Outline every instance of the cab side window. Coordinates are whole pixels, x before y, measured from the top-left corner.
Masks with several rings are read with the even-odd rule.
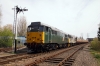
[[[47,32],[48,32],[48,27],[46,26],[44,26],[44,31]]]

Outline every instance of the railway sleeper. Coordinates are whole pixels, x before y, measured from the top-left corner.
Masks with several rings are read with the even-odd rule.
[[[63,66],[72,66],[72,65],[74,62],[76,58],[77,54],[79,51],[77,52],[67,60],[65,61],[67,62],[64,62]],[[78,50],[82,50],[84,48],[82,47]]]
[[[51,58],[53,59],[48,59],[44,62],[56,63],[62,62],[61,61],[65,58]]]
[[[72,64],[72,62],[73,64],[75,60],[76,59],[72,58],[70,59],[63,64],[63,66],[71,66]]]

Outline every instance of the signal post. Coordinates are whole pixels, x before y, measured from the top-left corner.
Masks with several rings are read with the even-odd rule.
[[[14,11],[14,19],[13,28],[14,38],[13,42],[14,48],[14,53],[16,53],[17,49],[16,50],[17,42],[17,14],[21,12],[28,11],[28,9],[24,9],[26,8],[22,9],[17,6],[13,6],[15,7],[11,9],[15,10]]]

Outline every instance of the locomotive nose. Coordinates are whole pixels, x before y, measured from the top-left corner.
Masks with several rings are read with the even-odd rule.
[[[44,33],[42,32],[31,32],[29,33],[28,33],[27,37],[27,41],[30,43],[34,42],[37,43],[43,43],[44,41]]]

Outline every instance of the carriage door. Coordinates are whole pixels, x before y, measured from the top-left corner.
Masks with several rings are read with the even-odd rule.
[[[52,41],[52,32],[51,28],[49,28],[48,33],[48,40],[50,44]]]

